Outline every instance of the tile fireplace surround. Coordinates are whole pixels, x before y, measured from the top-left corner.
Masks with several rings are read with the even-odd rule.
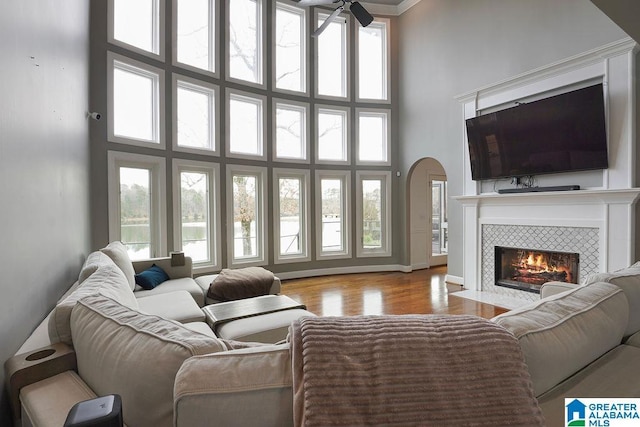
[[[463,277],[448,277],[447,280],[462,284],[467,291],[486,301],[485,295],[521,301],[538,300],[538,294],[494,285],[495,259],[495,246],[519,247],[537,250],[580,253],[579,282],[594,272],[614,271],[628,266],[636,261],[636,204],[640,191],[636,186],[636,167],[638,155],[636,148],[636,53],[639,47],[632,39],[626,39],[474,91],[456,98],[462,105],[463,119],[510,106],[519,100],[545,97],[586,83],[599,82],[604,83],[609,157],[609,169],[575,174],[558,174],[540,177],[540,186],[578,184],[582,190],[501,194],[495,193],[493,182],[476,182],[471,179],[467,142],[464,133],[464,175],[461,195],[452,197],[454,205],[462,206],[463,256]]]

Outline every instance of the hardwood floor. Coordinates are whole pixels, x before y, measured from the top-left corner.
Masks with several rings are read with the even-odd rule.
[[[456,296],[454,292],[460,290],[459,285],[449,285],[445,283],[446,266],[406,273],[396,272],[368,273],[326,276],[310,278],[286,280],[282,282],[282,293],[306,305],[308,310],[318,315],[331,316],[398,314],[471,314],[486,318],[490,318],[507,311],[506,309]]]

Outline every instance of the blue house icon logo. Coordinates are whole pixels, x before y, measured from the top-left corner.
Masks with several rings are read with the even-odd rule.
[[[586,405],[579,400],[575,399],[566,406],[566,417],[567,425],[572,427],[577,426],[585,426],[586,412]]]

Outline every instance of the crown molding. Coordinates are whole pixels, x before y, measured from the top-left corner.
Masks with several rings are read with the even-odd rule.
[[[373,14],[385,15],[398,16],[402,14],[421,1],[422,0],[406,0],[402,1],[399,5],[395,6],[391,5],[385,5],[369,3],[365,0],[361,2],[366,5],[366,9]]]

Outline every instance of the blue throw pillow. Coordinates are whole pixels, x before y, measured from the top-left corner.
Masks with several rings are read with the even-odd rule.
[[[142,287],[142,288],[146,290],[150,290],[154,288],[165,281],[171,279],[164,270],[157,265],[153,264],[150,268],[140,273],[135,275],[135,283]]]

